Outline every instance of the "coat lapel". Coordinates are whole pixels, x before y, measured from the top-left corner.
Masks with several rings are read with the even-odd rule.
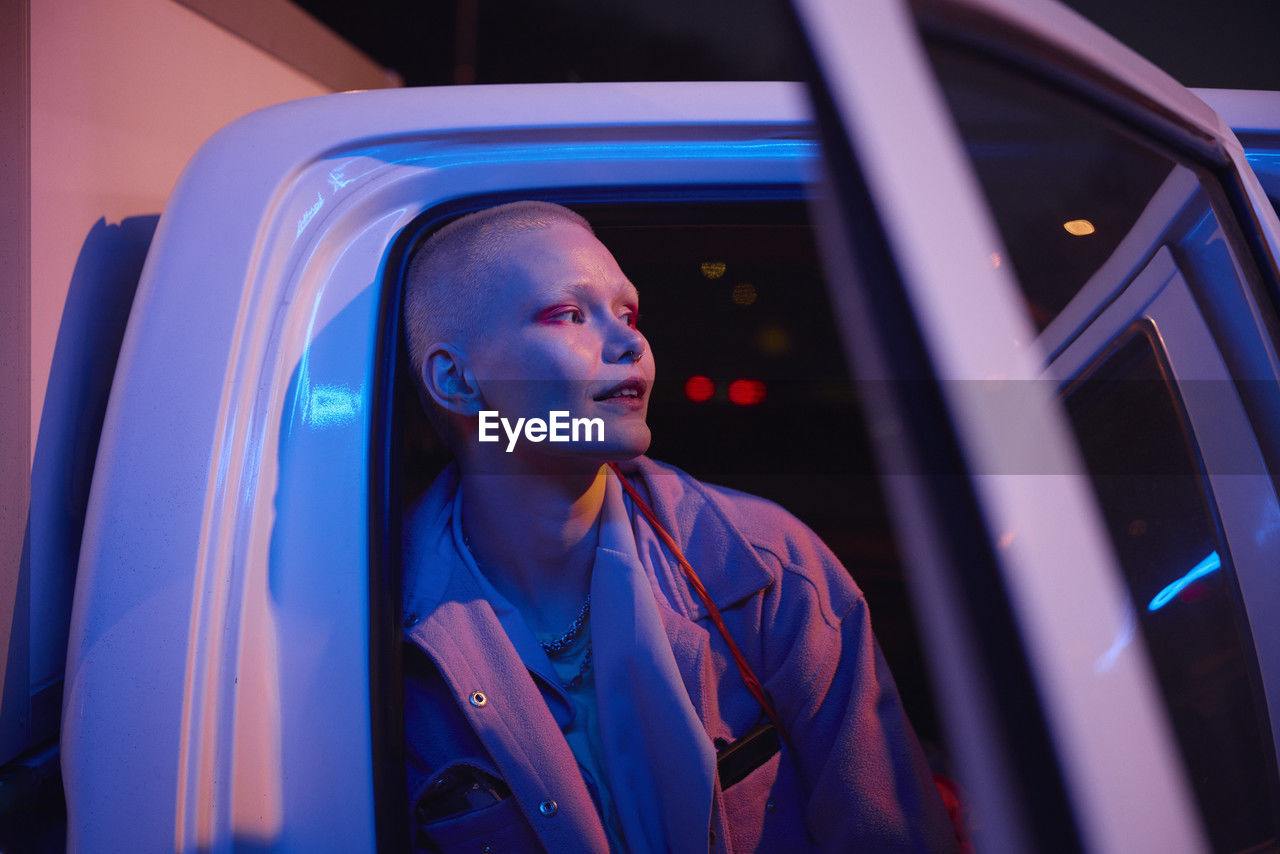
[[[551,850],[600,852],[608,849],[604,830],[573,755],[543,697],[492,610],[476,602],[445,601],[411,633],[411,637],[431,656],[487,751],[515,795],[527,819]],[[553,819],[539,813],[539,803],[548,799],[556,801],[558,809]],[[484,695],[483,705],[475,705],[470,699],[477,690]]]
[[[610,477],[592,579],[591,628],[600,731],[608,783],[615,795],[628,846],[636,850],[705,850],[715,787],[715,753],[703,721],[715,716],[705,707],[709,641],[705,626],[695,622],[707,616],[670,553],[641,514],[630,511],[619,484]],[[477,689],[487,693],[486,715],[472,715],[476,730],[514,791],[563,791],[556,839],[578,839],[563,851],[604,848],[604,832],[570,750],[540,692],[490,605],[463,580],[469,576],[450,534],[451,503],[459,480],[452,466],[433,485],[405,529],[429,530],[433,536],[406,545],[405,615],[429,615],[408,633],[435,661],[461,704]],[[717,499],[679,471],[642,457],[627,467],[659,518],[723,609],[767,588],[773,577],[738,528],[727,521]],[[522,805],[535,829],[539,818],[523,800]]]
[[[752,596],[772,584],[774,577],[737,525],[726,517],[723,497],[711,491],[678,469],[642,456],[620,467],[649,502],[659,520],[683,550],[685,557],[711,594],[717,607],[724,610]],[[683,575],[675,558],[641,513],[632,512],[632,521],[635,545],[641,562],[652,569],[662,594],[677,609],[692,619],[701,620],[709,616]]]
[[[413,514],[417,540],[406,544],[404,606],[409,638],[431,657],[461,710],[516,797],[525,816],[550,851],[607,851],[608,847],[604,829],[574,757],[546,701],[490,603],[482,595],[455,544],[450,521],[457,478],[453,467],[439,478]],[[558,804],[553,819],[540,814],[539,805],[548,798]],[[481,706],[470,700],[477,690],[485,696]]]
[[[615,797],[628,846],[636,850],[705,850],[711,813],[715,771],[715,753],[684,683],[648,574],[641,565],[619,483],[609,478],[592,581],[592,630],[597,700],[606,774]]]

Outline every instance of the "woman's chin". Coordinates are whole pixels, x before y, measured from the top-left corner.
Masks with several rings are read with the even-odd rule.
[[[610,436],[608,441],[568,443],[555,446],[547,445],[542,449],[548,457],[568,461],[579,461],[587,465],[628,461],[644,454],[648,450],[651,440],[651,433],[646,425],[642,428],[630,431],[625,435]]]

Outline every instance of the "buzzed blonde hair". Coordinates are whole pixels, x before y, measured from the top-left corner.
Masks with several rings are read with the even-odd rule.
[[[482,319],[490,289],[487,276],[500,267],[510,239],[519,233],[547,228],[558,222],[579,226],[594,235],[594,231],[584,218],[568,208],[550,202],[528,200],[502,204],[462,216],[431,235],[412,255],[406,270],[403,318],[411,364],[429,412],[435,418],[429,395],[421,387],[427,347],[439,342],[466,344]]]

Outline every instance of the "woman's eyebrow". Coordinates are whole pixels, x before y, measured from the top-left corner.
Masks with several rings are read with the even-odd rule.
[[[557,282],[540,291],[534,290],[526,295],[533,305],[540,305],[562,299],[575,299],[583,295],[587,288],[584,283],[572,282]]]
[[[553,299],[563,297],[576,297],[588,294],[595,290],[594,284],[588,281],[568,281],[553,284],[543,296]],[[634,300],[639,300],[639,290],[631,281],[625,280],[623,284],[615,289],[615,293],[619,293]]]
[[[639,291],[635,284],[628,280],[624,280],[624,283],[616,291],[624,298],[629,299],[634,302],[638,302],[639,298]]]

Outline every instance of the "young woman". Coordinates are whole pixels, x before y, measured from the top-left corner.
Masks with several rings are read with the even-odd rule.
[[[516,202],[462,217],[434,234],[412,259],[406,285],[405,321],[411,358],[425,404],[456,458],[407,516],[405,533],[406,737],[415,847],[449,850],[652,851],[954,851],[955,838],[873,636],[864,599],[843,567],[812,531],[771,501],[708,485],[643,455],[651,441],[645,413],[655,374],[654,357],[638,327],[639,294],[581,216],[542,202]]]

